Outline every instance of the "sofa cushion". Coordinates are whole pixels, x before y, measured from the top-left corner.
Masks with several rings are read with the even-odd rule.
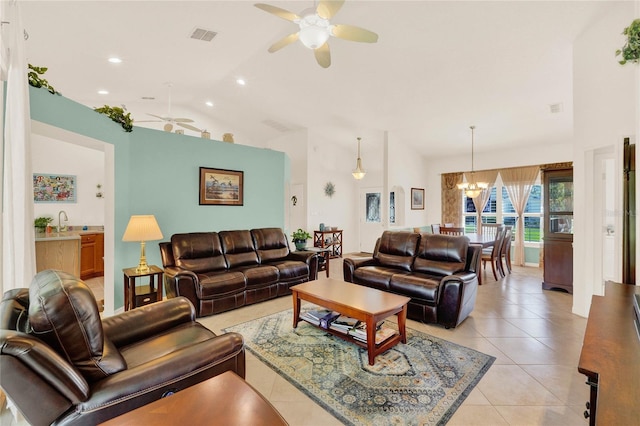
[[[246,287],[246,282],[244,274],[239,271],[211,271],[198,274],[199,284],[196,288],[197,294],[200,299],[220,298],[232,294],[243,292]]]
[[[397,270],[399,269],[380,266],[364,266],[354,270],[353,283],[364,285],[381,290],[389,290],[389,284],[392,276],[402,271]]]
[[[412,232],[400,232],[384,231],[375,249],[373,257],[380,265],[407,271],[411,271],[413,260],[416,253],[416,249],[420,235]]]
[[[260,263],[264,263],[287,257],[290,251],[287,239],[281,228],[261,228],[259,229],[253,229],[250,231],[253,238],[255,247],[257,251]]]
[[[389,286],[390,291],[426,302],[430,305],[435,306],[438,302],[441,276],[433,276],[416,272],[411,274],[394,274],[391,278]]]
[[[282,260],[278,261],[270,262],[268,264],[277,268],[279,273],[279,282],[300,282],[301,280],[305,281],[309,279],[309,266],[305,262],[294,260]]]
[[[460,271],[464,271],[466,263],[466,259],[469,243],[468,237],[464,236],[457,236],[438,234],[421,234],[420,243],[417,254],[413,264],[413,271],[444,276],[453,274]]]
[[[88,382],[95,382],[127,368],[126,362],[110,340],[104,334],[96,300],[88,287],[72,275],[61,271],[45,270],[35,276],[29,288],[29,321],[33,330],[33,334],[43,340],[78,369]]]
[[[258,265],[254,266],[246,266],[237,268],[236,270],[244,274],[245,278],[246,288],[251,288],[268,286],[277,283],[279,278],[278,270],[275,266],[267,265]]]
[[[235,231],[223,231],[219,232],[223,252],[227,261],[228,269],[234,269],[242,266],[257,265],[260,263],[258,257],[250,231],[246,230],[237,230]]]
[[[171,242],[175,265],[181,268],[197,273],[208,271],[219,271],[227,268],[225,257],[223,255],[221,244],[218,233],[214,232],[206,232],[202,233],[194,233],[174,234],[171,238]]]

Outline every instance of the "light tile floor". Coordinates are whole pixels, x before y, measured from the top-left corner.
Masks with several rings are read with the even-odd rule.
[[[484,284],[480,287],[474,311],[459,327],[450,330],[409,320],[407,326],[483,352],[496,357],[496,361],[450,420],[448,425],[586,425],[586,420],[581,416],[590,393],[584,377],[576,371],[587,319],[571,314],[572,296],[562,292],[541,290],[542,269],[526,267],[514,267],[513,273],[498,281],[494,280],[491,271],[484,274]],[[246,379],[274,405],[291,425],[317,426],[340,425],[338,421],[247,351]],[[226,327],[290,308],[292,299],[285,297],[200,319],[203,324],[218,333]],[[331,277],[342,278],[342,259],[333,259],[331,265]],[[0,418],[3,425],[7,416]]]

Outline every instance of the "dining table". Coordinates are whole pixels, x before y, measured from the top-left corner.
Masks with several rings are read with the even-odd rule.
[[[482,245],[483,248],[492,247],[495,243],[495,235],[488,234],[468,233],[463,234],[468,237],[471,244],[477,244]]]

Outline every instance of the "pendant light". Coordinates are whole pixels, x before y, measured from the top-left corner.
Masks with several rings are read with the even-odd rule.
[[[360,154],[360,146],[361,138],[359,137],[357,138],[358,144],[358,150],[356,168],[352,173],[353,177],[357,180],[358,180],[362,179],[365,175],[366,173],[364,169],[362,168]]]
[[[476,182],[474,176],[474,132],[475,126],[470,126],[471,132],[471,170],[468,181],[457,185],[459,189],[462,189],[467,197],[472,199],[478,197],[484,190],[488,188],[488,184],[483,182]]]

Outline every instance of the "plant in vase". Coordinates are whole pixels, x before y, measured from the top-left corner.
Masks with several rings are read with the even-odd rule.
[[[39,217],[34,220],[34,227],[36,228],[36,232],[40,233],[44,233],[48,224],[53,221],[53,218],[49,217]]]
[[[306,245],[306,241],[311,238],[311,235],[306,231],[299,228],[298,230],[292,233],[292,240],[296,246],[296,250],[300,251],[305,249]]]

